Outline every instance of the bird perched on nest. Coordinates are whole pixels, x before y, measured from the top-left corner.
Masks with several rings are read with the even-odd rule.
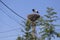
[[[32,8],[33,14],[29,14],[28,17],[29,20],[33,22],[37,20],[40,16],[40,15],[36,13],[39,13],[37,10],[33,9]]]
[[[38,10],[33,9],[31,10],[35,13],[39,13]]]

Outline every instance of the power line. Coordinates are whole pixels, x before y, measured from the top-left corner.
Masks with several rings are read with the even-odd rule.
[[[24,27],[26,27],[24,25],[15,20],[11,17],[3,10],[0,8],[1,11],[5,13],[4,14],[8,16],[8,17],[16,22],[20,25]],[[3,31],[5,32],[0,32],[0,33],[4,33],[16,30],[16,29],[12,29],[13,30]],[[17,29],[19,29],[23,30],[24,29],[18,28]]]
[[[21,29],[19,28],[14,28],[16,29],[12,29],[7,31],[0,32],[1,33],[5,33],[17,30],[17,29]]]
[[[25,21],[26,19],[17,14],[17,13],[10,8],[3,2],[0,0],[0,2],[10,10],[15,14],[20,17],[24,19]],[[15,21],[21,25],[25,27],[25,26],[19,23],[18,21],[14,20]],[[8,17],[12,19],[9,15],[6,14]],[[4,10],[3,12],[5,13]]]
[[[1,11],[11,19],[14,20],[11,16],[8,15],[5,11],[0,8]],[[18,21],[17,23],[19,23]],[[16,21],[16,20],[15,19],[15,21]]]
[[[0,32],[1,33],[6,33],[14,31],[20,29],[22,31],[24,29],[18,28],[14,28],[16,29],[7,30],[9,31],[4,31]]]
[[[24,25],[20,23],[16,20],[14,19],[10,16],[3,10],[0,8],[1,11],[11,19],[13,20],[23,27],[26,27]],[[5,33],[3,32],[2,32],[0,33]],[[22,28],[21,30],[23,30]],[[7,30],[6,32],[8,32]]]
[[[21,28],[15,28],[17,29],[7,30],[9,31],[0,32],[0,33],[4,33],[13,31]]]
[[[16,15],[25,20],[27,20],[21,16],[14,11],[3,2],[0,0],[1,3],[11,11]]]
[[[8,38],[17,36],[19,35],[8,35],[10,36],[0,37],[0,39],[4,38]]]
[[[20,23],[18,23],[20,22],[14,19],[10,16],[3,10],[0,8],[1,11],[5,13],[4,14],[8,16],[8,17],[16,22],[20,25],[24,27],[26,27]]]

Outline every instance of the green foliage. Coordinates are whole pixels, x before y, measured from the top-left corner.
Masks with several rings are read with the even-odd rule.
[[[58,38],[59,36],[60,38],[60,34],[56,32],[55,32],[55,28],[53,27],[58,26],[58,25],[51,24],[55,21],[56,21],[57,16],[56,15],[57,13],[52,10],[55,10],[51,8],[47,8],[47,14],[43,16],[47,17],[46,18],[45,20],[43,17],[43,25],[45,26],[43,31],[39,33],[43,33],[41,37],[42,37],[43,40],[45,40],[45,38],[48,38],[48,40],[52,40],[51,39],[52,36],[53,38],[55,33]],[[41,23],[41,20],[40,21]]]
[[[58,21],[56,20],[58,16],[56,16],[57,14],[56,12],[54,12],[54,9],[50,8],[49,7],[47,8],[47,14],[42,17],[40,16],[40,18],[38,20],[34,21],[34,22],[36,25],[35,25],[37,27],[37,26],[40,26],[41,27],[41,26],[44,26],[44,27],[42,27],[42,29],[40,30],[40,32],[39,32],[41,36],[41,38],[39,38],[36,36],[36,40],[45,40],[47,38],[48,40],[51,40],[51,37],[54,37],[55,34],[57,37],[60,37],[60,33],[55,32],[55,26],[60,26],[60,25],[58,25],[56,24],[56,25],[54,24],[54,22]],[[32,26],[32,22],[29,19],[26,21],[26,23],[25,23],[26,27],[25,27],[25,32],[24,33],[26,34],[24,35],[25,39],[23,38],[24,40],[33,40],[33,37],[31,33],[32,33],[32,31],[30,31]],[[21,37],[18,37],[17,40],[21,40]],[[42,29],[43,29],[43,30]],[[37,30],[38,31],[38,30]],[[42,31],[41,30],[42,30]]]
[[[31,21],[29,20],[27,20],[26,25],[26,30],[29,31],[31,27]]]
[[[57,33],[57,37],[60,37],[60,33]]]
[[[19,36],[18,36],[16,40],[23,40],[23,38]]]

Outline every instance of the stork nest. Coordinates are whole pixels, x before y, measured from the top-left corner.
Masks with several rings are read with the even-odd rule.
[[[28,19],[32,21],[33,22],[37,20],[40,16],[41,15],[35,14],[30,14],[29,16],[28,14]]]

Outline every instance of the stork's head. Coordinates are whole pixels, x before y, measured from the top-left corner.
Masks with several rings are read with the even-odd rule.
[[[32,10],[33,12],[38,13],[39,13],[37,10],[33,9]]]

